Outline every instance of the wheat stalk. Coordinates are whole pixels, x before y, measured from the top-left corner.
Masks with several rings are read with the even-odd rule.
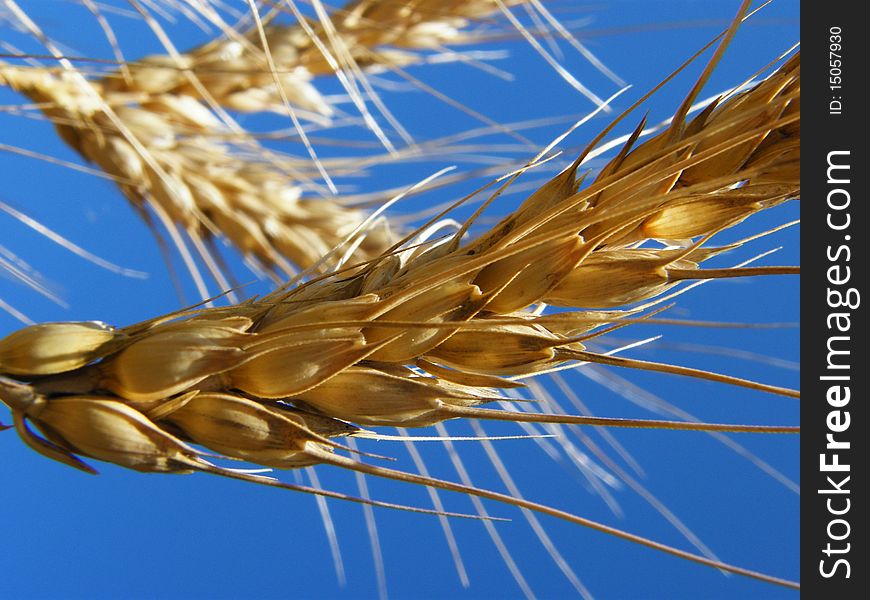
[[[486,490],[375,466],[335,454],[340,436],[371,436],[357,426],[419,427],[459,418],[718,431],[795,432],[793,427],[695,423],[572,416],[487,409],[479,405],[507,398],[499,389],[515,387],[521,377],[552,370],[576,360],[697,377],[796,397],[798,392],[699,370],[590,352],[586,342],[643,316],[669,288],[685,280],[797,272],[793,267],[701,270],[700,263],[724,249],[704,246],[712,235],[761,210],[798,195],[800,62],[797,54],[764,81],[714,105],[687,123],[682,107],[669,130],[634,148],[634,138],[589,186],[581,189],[576,173],[586,153],[489,232],[467,243],[462,236],[474,217],[454,237],[432,245],[411,237],[408,245],[363,264],[233,306],[182,311],[118,330],[89,323],[49,324],[27,328],[0,341],[0,395],[12,411],[17,431],[31,447],[66,464],[87,469],[75,455],[104,460],[139,470],[161,472],[203,471],[277,486],[276,481],[217,467],[186,443],[193,441],[222,455],[281,469],[325,463],[365,473],[494,499],[569,520],[708,565],[787,585],[793,584],[667,547],[550,507]],[[572,313],[542,315],[528,309],[539,301],[580,308]],[[667,247],[636,247],[651,240],[668,240]],[[44,437],[27,428],[32,421]]]

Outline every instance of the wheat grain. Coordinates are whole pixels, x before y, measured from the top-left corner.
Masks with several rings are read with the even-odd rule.
[[[434,247],[434,258],[419,253],[377,291],[358,296],[370,270],[347,276],[338,274],[237,306],[196,312],[180,320],[162,318],[133,330],[120,330],[123,340],[107,355],[93,354],[117,334],[105,332],[95,347],[90,341],[70,343],[62,361],[41,358],[42,348],[91,329],[88,324],[28,328],[0,342],[6,372],[25,378],[55,372],[50,390],[63,390],[64,370],[78,386],[90,381],[94,391],[109,390],[130,402],[156,402],[187,391],[239,387],[249,393],[266,392],[265,397],[296,398],[332,416],[349,421],[366,421],[366,411],[380,411],[370,422],[397,424],[429,418],[441,403],[467,405],[494,399],[466,387],[421,377],[400,365],[420,359],[436,363],[443,359],[457,370],[490,375],[521,374],[576,358],[618,363],[589,353],[582,342],[564,334],[580,326],[584,317],[563,321],[560,333],[542,325],[534,315],[518,311],[553,294],[560,304],[615,306],[651,297],[683,279],[729,275],[726,270],[707,275],[685,256],[703,259],[716,251],[613,250],[612,240],[635,242],[651,216],[660,219],[674,208],[694,205],[702,187],[705,202],[717,202],[720,190],[755,188],[756,177],[765,191],[771,171],[779,177],[796,158],[792,124],[800,117],[785,110],[799,92],[799,58],[797,54],[772,76],[748,92],[724,102],[707,122],[691,124],[689,137],[675,136],[664,148],[660,136],[618,159],[629,163],[635,154],[660,156],[621,175],[619,169],[607,169],[589,188],[574,194],[552,194],[545,212],[528,203],[494,229],[498,237],[489,235],[446,253]],[[722,160],[750,134],[752,140],[777,140],[766,145],[763,169],[755,163],[755,152],[742,152],[739,162]],[[771,196],[762,197],[753,189],[753,212],[797,194],[798,181],[777,184]],[[302,376],[292,375],[275,384],[275,368],[298,355],[299,348],[315,360],[300,361]],[[604,264],[614,265],[611,285],[602,287],[593,275],[584,289],[584,271],[594,274]],[[708,179],[682,186],[680,174],[706,166]],[[763,101],[765,122],[742,117],[759,96]],[[736,221],[731,217],[709,221],[706,237]],[[485,327],[458,335],[459,343],[449,343],[467,321]],[[494,317],[515,323],[511,326],[485,326]],[[719,138],[723,121],[734,130],[727,138]],[[638,171],[644,176],[639,186],[628,188],[623,180],[637,181]],[[25,354],[32,347],[34,356],[30,372]],[[363,358],[375,367],[352,367]],[[574,177],[574,167],[556,178]],[[607,192],[622,189],[626,198]],[[706,145],[712,135],[723,141]],[[96,365],[81,365],[102,357]],[[678,274],[672,282],[668,268]],[[292,373],[296,363],[283,368]]]
[[[73,370],[92,362],[109,352],[108,348],[117,337],[116,332],[110,327],[98,322],[86,322],[84,323],[49,323],[39,324],[14,333],[5,338],[0,353],[0,371],[15,375],[49,375]]]
[[[406,427],[429,426],[450,418],[468,418],[718,431],[795,432],[793,427],[704,424],[524,413],[478,408],[506,396],[490,387],[500,375],[524,375],[578,360],[687,375],[794,396],[794,391],[679,366],[590,353],[584,342],[645,307],[631,307],[631,303],[656,297],[672,285],[686,279],[765,273],[699,269],[699,263],[722,250],[700,248],[712,235],[751,214],[797,195],[798,114],[788,108],[799,96],[799,55],[794,56],[763,82],[632,150],[632,141],[589,187],[580,190],[575,178],[580,159],[480,239],[391,254],[389,276],[376,268],[377,260],[234,306],[187,311],[127,328],[98,345],[68,343],[63,362],[48,357],[50,377],[38,360],[17,359],[14,373],[5,366],[1,398],[12,408],[19,434],[49,456],[73,465],[77,454],[147,471],[202,470],[230,476],[229,472],[205,462],[181,440],[190,439],[226,456],[281,468],[326,463],[356,471],[496,499],[570,520],[703,563],[779,583],[791,584],[657,544],[521,498],[370,465],[335,454],[331,437],[355,433],[345,422]],[[526,308],[552,298],[563,305],[624,308],[603,319],[597,311],[568,313],[556,326]],[[63,331],[42,331],[36,326],[0,340],[0,356],[19,356]],[[631,246],[657,232],[656,222],[678,235],[684,249],[645,250]],[[462,384],[437,376],[448,368],[469,375]],[[727,210],[735,193],[752,197],[736,213]],[[32,420],[47,436],[42,441],[27,430],[23,420]],[[705,209],[709,218],[686,220],[678,215]],[[271,397],[296,406],[294,413],[269,401]],[[611,264],[610,282],[594,274]],[[407,367],[435,365],[429,376]],[[86,324],[71,324],[66,330],[73,338]],[[379,283],[365,285],[371,273]],[[178,439],[160,427],[180,432]]]

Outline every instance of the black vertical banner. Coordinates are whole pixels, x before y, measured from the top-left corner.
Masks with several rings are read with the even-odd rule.
[[[867,150],[870,133],[866,116],[870,111],[866,90],[870,34],[866,17],[858,13],[864,2],[815,1],[802,2],[802,75],[808,76],[801,106],[802,157],[801,161],[802,263],[802,300],[801,569],[802,589],[809,598],[870,598],[870,564],[866,546],[869,542],[865,517],[868,483],[868,413],[862,406],[867,402],[870,377],[867,322],[870,299],[865,277],[870,266],[870,221],[866,182],[870,175]]]

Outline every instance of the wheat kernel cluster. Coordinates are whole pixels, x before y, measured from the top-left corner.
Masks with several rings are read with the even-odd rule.
[[[268,25],[176,55],[151,56],[98,80],[74,71],[0,63],[0,82],[39,105],[65,142],[110,177],[134,206],[179,226],[199,245],[223,237],[278,283],[306,268],[306,276],[267,294],[222,306],[199,305],[124,327],[93,321],[44,323],[23,327],[0,340],[0,400],[11,410],[13,429],[36,453],[92,473],[91,459],[145,472],[211,474],[335,497],[345,497],[226,465],[237,460],[280,471],[322,464],[507,502],[607,532],[700,563],[784,585],[794,584],[647,540],[547,506],[483,489],[378,466],[366,461],[353,442],[379,436],[379,427],[430,428],[453,418],[722,432],[797,433],[797,427],[763,424],[710,423],[559,414],[500,406],[529,379],[583,362],[691,377],[798,398],[798,391],[723,374],[595,351],[593,341],[639,321],[653,320],[687,281],[798,273],[794,266],[704,268],[704,262],[755,239],[717,245],[713,237],[753,215],[800,196],[800,53],[783,58],[769,75],[740,91],[723,96],[692,117],[686,115],[697,90],[676,110],[673,123],[644,140],[644,122],[601,171],[588,178],[583,164],[599,140],[482,235],[468,235],[476,214],[453,235],[431,240],[424,227],[414,231],[345,204],[304,196],[304,184],[318,177],[313,164],[267,153],[251,138],[230,143],[232,126],[218,116],[223,109],[244,112],[299,110],[329,120],[335,111],[312,83],[336,69],[313,39],[342,39],[340,59],[369,70],[418,62],[421,50],[468,42],[467,25],[499,10],[491,2],[393,3],[359,0],[332,14],[330,27]],[[376,500],[356,498],[366,504],[433,512]],[[351,239],[353,254],[332,250]],[[519,171],[534,168],[541,155]]]

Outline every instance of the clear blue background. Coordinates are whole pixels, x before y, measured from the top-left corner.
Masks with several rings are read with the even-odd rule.
[[[376,598],[377,584],[361,507],[330,501],[347,570],[347,586],[338,586],[314,498],[203,476],[148,476],[100,464],[100,477],[87,476],[30,452],[11,431],[0,434],[0,503],[6,514],[0,537],[3,598]],[[7,279],[0,280],[1,296],[36,320],[100,319],[122,326],[180,306],[151,234],[110,182],[6,152],[0,158],[4,184],[0,198],[91,251],[111,261],[151,273],[146,281],[110,274],[53,245],[4,214],[0,214],[0,242],[33,265],[70,305],[60,308]],[[725,561],[792,579],[798,578],[799,497],[706,434],[645,431],[612,431],[645,470],[644,484]],[[578,33],[611,69],[635,86],[615,104],[623,108],[726,26],[738,2],[644,1],[609,1],[588,7],[560,1],[547,4],[567,24],[591,18]],[[701,567],[542,516],[547,533],[593,594],[603,598],[793,598],[794,593]],[[452,522],[472,581],[470,589],[461,588],[436,518],[381,510],[376,513],[391,598],[513,598],[521,594],[479,523]],[[501,122],[551,116],[580,116],[592,106],[564,83],[521,41],[506,41],[511,58],[494,63],[517,76],[509,83],[460,65],[422,67],[412,71],[438,89]],[[647,504],[629,489],[613,491],[624,512],[618,516],[584,486],[577,472],[552,462],[532,441],[500,442],[497,448],[526,496],[688,550],[692,547]],[[796,362],[799,348],[797,329],[687,329],[649,326],[618,334],[634,340],[663,332],[663,341],[631,355],[661,361],[669,360],[797,388],[797,370],[760,361],[691,351],[680,343],[737,349]],[[632,382],[706,421],[796,424],[799,404],[794,400],[660,375],[621,372]],[[691,319],[753,322],[797,322],[799,309],[797,277],[714,282],[681,297],[674,315]],[[708,87],[706,96],[743,81],[797,41],[799,3],[779,0],[742,29]],[[574,597],[573,589],[554,565],[516,509],[488,503],[490,513],[514,519],[497,526],[535,593],[544,598]],[[45,30],[79,56],[112,58],[92,15],[75,2],[30,0],[20,3]],[[474,122],[422,93],[384,94],[401,121],[420,141],[472,126]],[[48,123],[0,113],[0,141],[75,162],[79,157],[59,142]],[[741,444],[794,480],[798,478],[798,438],[734,436]],[[583,376],[581,370],[567,379],[597,415],[651,416]],[[452,161],[440,159],[378,171],[368,184],[363,177],[339,182],[371,190],[412,183]],[[799,234],[792,227],[725,258],[721,264],[732,264],[771,247],[784,247],[764,264],[797,264]],[[129,59],[160,51],[159,44],[140,22],[110,13]],[[665,88],[648,106],[652,123],[671,115],[701,65]],[[477,485],[503,489],[481,448],[468,441],[459,447]],[[754,218],[721,239],[730,240],[797,218],[796,202]],[[426,491],[391,482],[368,480],[373,496],[427,506]],[[565,46],[567,67],[603,98],[614,92],[615,87]],[[166,27],[180,49],[208,38],[182,18]],[[420,447],[434,475],[457,479],[441,446]],[[469,182],[409,203],[400,213],[455,198],[475,185]],[[574,133],[565,143],[568,158],[607,122],[601,117]],[[323,484],[355,493],[352,475],[320,468]],[[0,30],[4,39],[29,53],[44,51],[6,24]],[[414,469],[403,447],[383,442],[368,449],[398,457],[398,468]],[[562,125],[524,132],[539,145],[549,142]],[[448,509],[470,512],[472,504],[460,495],[443,494]],[[0,105],[20,104],[22,98],[0,88]],[[20,326],[0,313],[0,335]],[[258,126],[287,126],[283,121],[248,120]],[[505,212],[521,198],[507,197],[498,211]],[[450,430],[462,436],[471,430],[459,423]],[[363,131],[349,131],[350,136],[371,140]],[[620,131],[629,130],[641,116],[637,114]],[[534,153],[525,148],[511,156],[526,157]],[[322,89],[339,91],[326,81]]]

